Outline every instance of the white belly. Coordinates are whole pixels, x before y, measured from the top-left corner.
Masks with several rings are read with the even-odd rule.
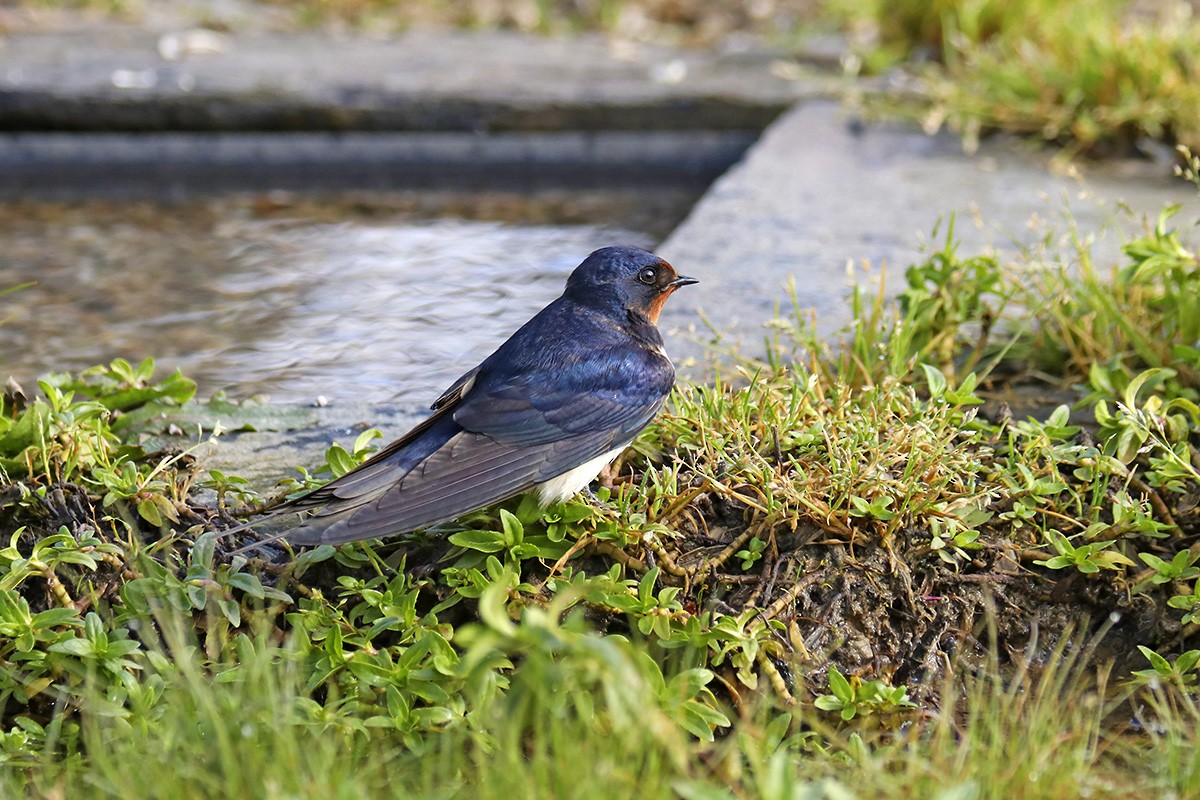
[[[589,485],[604,467],[619,455],[626,448],[622,446],[608,452],[540,484],[536,487],[540,504],[545,506],[564,501],[573,496]]]

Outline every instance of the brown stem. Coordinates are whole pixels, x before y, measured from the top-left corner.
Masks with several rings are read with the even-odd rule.
[[[1145,494],[1155,511],[1166,524],[1177,534],[1183,534],[1159,493],[1135,474],[1130,473],[1129,483],[1141,492]]]
[[[766,654],[764,650],[760,648],[756,657],[757,666],[765,676],[775,692],[787,706],[793,706],[797,703],[778,669]]]

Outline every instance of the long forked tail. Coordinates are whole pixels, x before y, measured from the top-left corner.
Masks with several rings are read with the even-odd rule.
[[[319,488],[285,503],[259,518],[245,522],[221,532],[221,537],[248,530],[264,531],[265,536],[236,550],[234,555],[282,540],[295,544],[308,545],[323,543],[318,532],[368,506],[399,485],[411,471],[455,436],[461,429],[447,413],[439,412],[421,423],[403,437],[391,443],[358,467]]]

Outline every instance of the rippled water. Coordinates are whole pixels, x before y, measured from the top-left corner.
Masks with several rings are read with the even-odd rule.
[[[134,360],[154,355],[162,368],[180,367],[199,382],[204,395],[223,388],[236,397],[264,393],[278,401],[307,403],[317,399],[425,404],[560,292],[567,273],[592,249],[616,242],[650,246],[684,214],[691,197],[634,202],[622,197],[580,211],[558,198],[434,206],[439,213],[460,212],[460,218],[421,219],[428,206],[251,202],[162,207],[148,205],[0,206],[0,289],[35,279],[37,285],[0,298],[0,371],[26,384],[50,370],[78,369],[119,356]],[[592,224],[560,224],[590,210]],[[537,222],[514,223],[522,215]]]

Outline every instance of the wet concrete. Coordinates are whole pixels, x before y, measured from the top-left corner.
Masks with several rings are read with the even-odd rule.
[[[1070,223],[1063,213],[1068,210],[1082,232],[1099,237],[1094,250],[1100,267],[1116,261],[1122,231],[1137,230],[1146,214],[1153,221],[1166,204],[1183,203],[1185,221],[1200,216],[1195,187],[1170,175],[1170,168],[1141,161],[1080,164],[1080,175],[1061,175],[1051,169],[1050,154],[1010,138],[994,137],[972,155],[965,155],[957,138],[945,133],[930,137],[913,127],[889,123],[865,123],[828,102],[801,103],[772,125],[742,161],[719,179],[659,250],[681,270],[703,282],[677,297],[664,311],[663,325],[683,331],[695,327],[698,311],[750,353],[760,352],[764,326],[778,306],[791,307],[787,288],[794,282],[798,306],[815,311],[818,331],[829,336],[850,322],[847,295],[853,280],[865,280],[864,261],[876,272],[885,264],[889,291],[903,287],[904,271],[928,246],[934,225],[956,214],[956,233],[964,256],[990,249],[1013,256],[1021,247],[1044,246],[1048,252],[1070,253]],[[696,334],[670,336],[669,350],[681,359],[700,355],[695,339],[709,334],[701,327]]]

